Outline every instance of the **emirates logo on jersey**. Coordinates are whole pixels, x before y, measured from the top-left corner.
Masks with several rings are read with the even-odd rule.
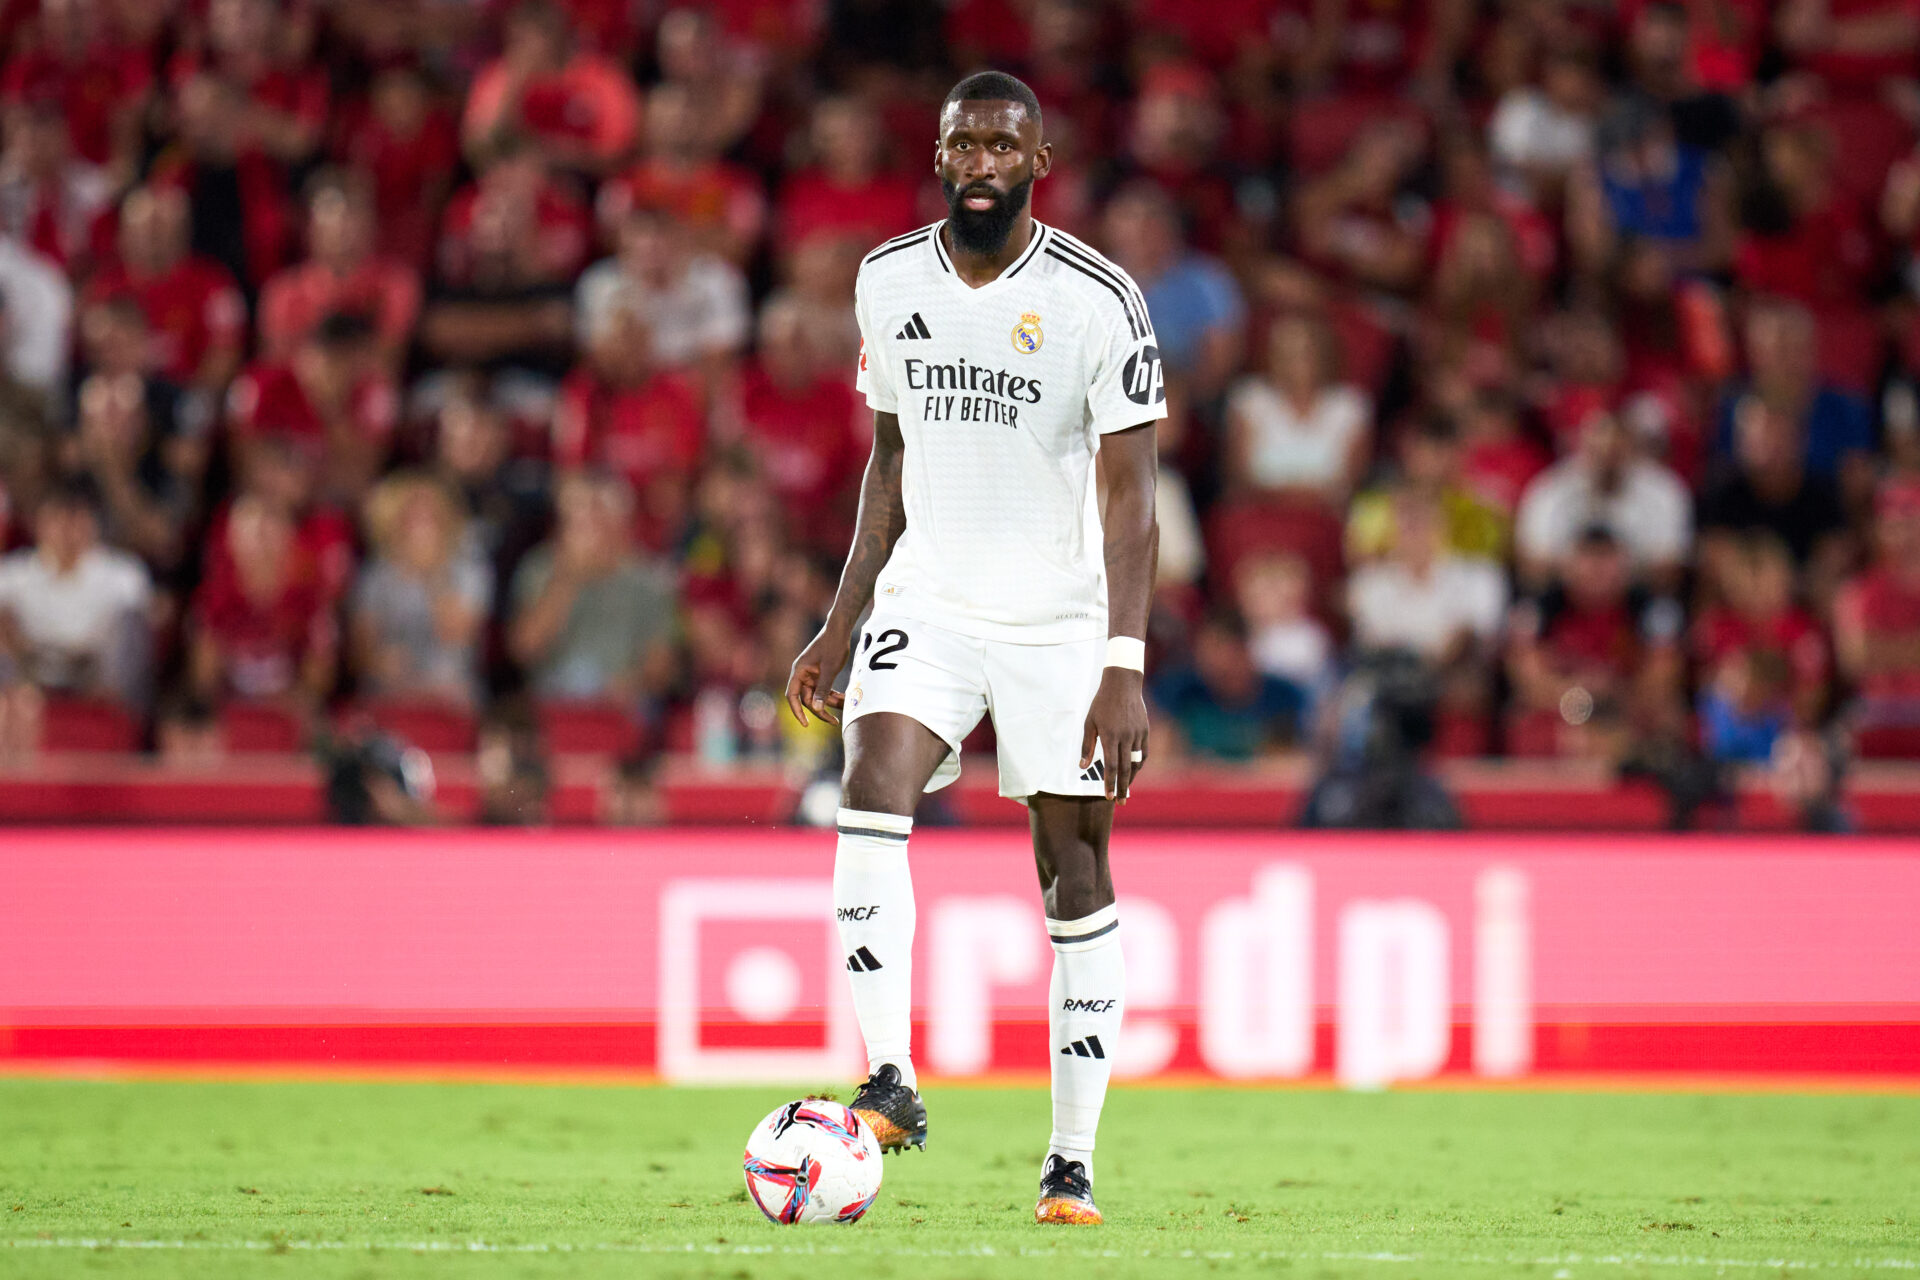
[[[1017,351],[1023,354],[1034,354],[1041,348],[1044,338],[1039,315],[1031,310],[1022,314],[1020,321],[1012,330],[1012,344]]]

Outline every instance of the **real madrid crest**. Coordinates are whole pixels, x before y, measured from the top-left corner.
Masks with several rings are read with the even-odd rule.
[[[1025,354],[1034,354],[1040,349],[1044,338],[1039,315],[1033,311],[1023,312],[1019,323],[1013,328],[1011,336],[1013,347],[1019,352]]]

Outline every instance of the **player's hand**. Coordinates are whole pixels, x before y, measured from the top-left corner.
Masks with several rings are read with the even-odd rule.
[[[829,622],[794,661],[786,690],[786,700],[792,714],[802,727],[809,725],[809,709],[828,723],[839,725],[838,709],[844,704],[844,695],[831,687],[841,668],[845,665],[851,650],[852,636]]]
[[[1083,770],[1093,763],[1096,738],[1100,747],[1107,798],[1125,801],[1132,783],[1147,761],[1149,723],[1144,697],[1144,675],[1122,667],[1107,667],[1084,724],[1081,766]]]

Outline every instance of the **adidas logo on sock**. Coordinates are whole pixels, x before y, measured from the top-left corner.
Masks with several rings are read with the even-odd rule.
[[[1089,1035],[1083,1040],[1072,1041],[1060,1050],[1060,1054],[1100,1059],[1106,1056],[1097,1035]]]
[[[1088,769],[1084,770],[1080,776],[1081,780],[1097,782],[1104,780],[1104,766],[1102,760],[1096,759]]]
[[[864,945],[847,957],[846,967],[849,971],[858,972],[870,972],[880,970],[883,966]]]
[[[920,314],[916,312],[912,316],[910,320],[896,336],[896,340],[910,340],[931,339],[930,331]]]

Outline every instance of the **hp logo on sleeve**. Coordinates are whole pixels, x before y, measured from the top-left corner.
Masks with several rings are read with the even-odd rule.
[[[1145,344],[1129,356],[1122,370],[1123,392],[1131,402],[1140,405],[1158,404],[1164,400],[1164,380],[1157,345]]]

